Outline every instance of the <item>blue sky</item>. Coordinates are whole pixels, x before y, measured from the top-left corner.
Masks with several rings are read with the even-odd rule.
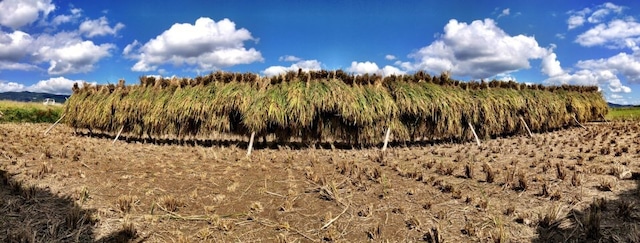
[[[448,70],[457,80],[499,79],[551,85],[564,84],[598,85],[608,101],[623,104],[640,104],[640,2],[636,1],[400,1],[168,1],[119,1],[2,0],[0,4],[0,92],[24,90],[68,94],[74,82],[114,83],[123,78],[130,84],[138,82],[138,77],[146,75],[193,77],[218,70],[259,73],[265,77],[290,70],[341,69],[354,73],[401,74],[424,70],[434,75]]]

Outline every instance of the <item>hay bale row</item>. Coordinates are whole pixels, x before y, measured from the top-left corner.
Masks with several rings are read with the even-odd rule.
[[[136,136],[158,137],[173,136],[180,138],[197,136],[201,137],[216,133],[230,133],[247,135],[254,131],[260,135],[274,134],[281,140],[296,138],[306,141],[318,141],[337,140],[353,144],[369,145],[379,143],[386,128],[391,126],[395,141],[406,141],[452,139],[462,141],[472,138],[466,124],[471,123],[481,137],[495,137],[525,131],[519,117],[524,118],[532,131],[541,132],[572,126],[574,115],[580,122],[598,120],[608,112],[607,106],[597,87],[524,85],[514,82],[491,81],[487,82],[462,82],[450,79],[448,75],[432,76],[422,72],[411,75],[382,77],[375,75],[349,75],[339,70],[335,71],[292,72],[268,78],[249,73],[233,73],[217,72],[191,79],[157,79],[153,77],[141,77],[139,85],[126,86],[123,81],[116,85],[74,86],[74,92],[67,102],[64,122],[73,127],[108,133],[113,133],[124,127],[123,132]]]

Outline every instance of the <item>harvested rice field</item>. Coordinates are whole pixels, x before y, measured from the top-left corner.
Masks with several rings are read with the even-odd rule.
[[[0,124],[0,242],[73,242],[77,241],[126,242],[324,242],[417,242],[640,242],[640,190],[638,184],[640,168],[640,123],[609,123],[591,123],[554,132],[483,140],[480,147],[475,142],[409,145],[393,144],[383,155],[378,148],[352,149],[329,145],[309,148],[285,144],[257,144],[250,158],[246,157],[247,141],[227,140],[203,145],[135,142],[122,138],[114,143],[111,136],[96,137],[77,135],[67,125],[58,125],[46,137],[43,133],[50,124]]]

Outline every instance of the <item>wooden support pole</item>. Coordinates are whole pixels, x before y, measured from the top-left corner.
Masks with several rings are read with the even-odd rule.
[[[112,143],[112,144],[116,144],[115,143],[118,139],[121,134],[122,130],[123,132],[124,125],[123,125],[117,134],[115,138]]]
[[[581,124],[577,119],[575,115],[573,115],[574,121],[580,126],[585,129],[587,128]]]
[[[471,131],[472,131],[478,146],[480,146],[480,144],[481,146],[480,141],[476,133],[474,128],[470,122],[468,124],[471,129]]]
[[[52,128],[58,124],[65,116],[67,114],[63,114],[57,121],[44,132],[45,137],[46,136]]]
[[[251,154],[253,148],[253,144],[255,135],[255,132],[252,132],[249,143],[247,152],[247,156],[248,158]]]
[[[522,118],[524,117],[520,117],[520,119],[524,125],[529,134],[530,137],[533,137],[533,135],[524,119]]]
[[[605,116],[601,114],[601,116],[606,124],[609,124],[609,122],[605,117]]]
[[[385,151],[387,148],[390,135],[390,127],[387,127],[387,128],[386,132],[383,146],[382,151]]]

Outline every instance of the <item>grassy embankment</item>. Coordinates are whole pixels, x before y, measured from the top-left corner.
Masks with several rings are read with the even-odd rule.
[[[20,122],[43,123],[53,123],[59,118],[63,111],[64,106],[54,105],[47,106],[40,103],[30,102],[21,102],[0,100],[0,123],[11,122]]]
[[[631,120],[640,121],[640,107],[635,106],[637,107],[619,108],[611,108],[606,116],[607,120]]]

